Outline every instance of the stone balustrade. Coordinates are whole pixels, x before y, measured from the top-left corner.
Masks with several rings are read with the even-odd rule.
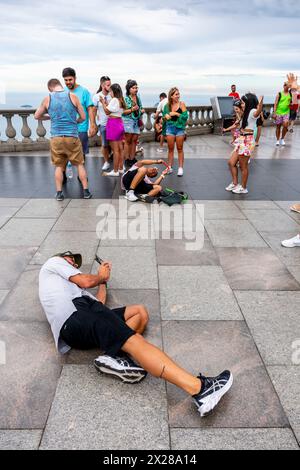
[[[0,109],[0,153],[7,152],[49,150],[49,121],[35,121],[33,116],[36,109]],[[188,106],[189,117],[187,123],[186,131],[187,135],[195,135],[208,134],[213,132],[214,125],[212,107],[210,106]],[[152,141],[154,138],[154,115],[157,108],[145,108],[145,113],[143,117],[143,126],[141,136],[141,141]],[[266,125],[271,125],[275,123],[272,119],[273,105],[265,103],[264,107],[266,111],[270,112],[270,116],[266,122]],[[99,137],[95,137],[90,140],[90,146],[101,146]],[[300,121],[298,116],[298,125]]]

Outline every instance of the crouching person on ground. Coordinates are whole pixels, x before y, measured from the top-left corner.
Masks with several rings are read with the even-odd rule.
[[[132,166],[122,177],[122,186],[126,193],[125,198],[132,202],[134,202],[140,199],[146,202],[153,202],[153,198],[158,197],[162,189],[161,184],[168,171],[167,169],[163,171],[161,175],[153,182],[150,178],[156,178],[158,174],[158,167],[153,167],[147,168],[147,166],[158,164],[163,164],[163,160],[141,160]]]

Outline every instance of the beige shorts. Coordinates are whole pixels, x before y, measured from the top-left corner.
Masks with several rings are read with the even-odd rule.
[[[72,164],[72,165],[77,166],[84,163],[84,159],[81,142],[79,138],[73,137],[54,137],[50,139],[51,161],[54,166],[65,168],[69,160]]]

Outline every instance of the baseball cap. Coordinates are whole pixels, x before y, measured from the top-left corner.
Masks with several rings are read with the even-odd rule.
[[[82,255],[78,253],[77,254],[73,254],[71,251],[67,251],[62,253],[58,253],[52,256],[55,257],[63,257],[68,256],[74,259],[75,262],[79,269],[80,266],[81,268],[82,262]]]

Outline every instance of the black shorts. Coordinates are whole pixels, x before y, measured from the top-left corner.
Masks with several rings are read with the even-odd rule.
[[[137,332],[126,326],[124,315],[126,307],[111,309],[108,308],[100,302],[86,296],[73,299],[76,310],[66,321],[62,327],[60,333],[61,339],[69,346],[74,349],[85,350],[99,348],[108,355],[113,356],[117,355],[126,341]]]
[[[297,118],[297,111],[295,110],[290,110],[290,121],[295,121]]]
[[[132,171],[128,171],[128,172],[124,174],[122,181],[124,186],[127,191],[129,190],[132,182],[137,173],[138,170],[134,170]],[[135,189],[135,193],[140,194],[148,194],[152,189],[153,191],[153,185],[145,182],[143,179],[137,186]]]

